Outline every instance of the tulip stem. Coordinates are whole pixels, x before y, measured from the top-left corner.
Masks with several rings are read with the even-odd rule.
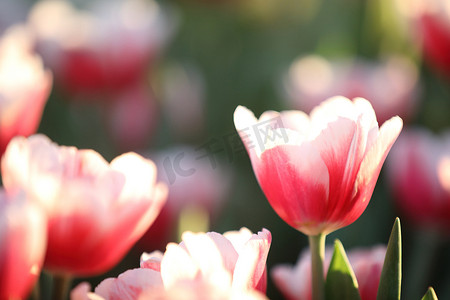
[[[315,236],[309,236],[309,242],[311,254],[312,278],[312,300],[325,300],[325,280],[324,276],[323,265],[325,250],[325,234],[320,234]]]
[[[62,274],[54,274],[53,279],[52,300],[63,300],[68,299],[68,294],[70,287],[72,279],[70,276]]]

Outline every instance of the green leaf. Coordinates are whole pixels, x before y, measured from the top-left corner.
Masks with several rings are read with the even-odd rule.
[[[427,292],[422,299],[423,300],[438,300],[437,296],[433,288],[431,287],[430,286]]]
[[[377,300],[399,300],[401,292],[402,266],[402,255],[401,232],[400,219],[396,218],[389,240],[379,285],[377,296]]]
[[[330,264],[327,275],[325,287],[325,295],[327,300],[335,299],[360,300],[360,296],[358,288],[358,284],[354,273],[349,262],[342,243],[337,239],[335,242],[333,255]]]

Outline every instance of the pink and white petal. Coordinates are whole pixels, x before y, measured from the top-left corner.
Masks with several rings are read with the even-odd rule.
[[[358,116],[354,106],[353,102],[347,98],[342,96],[335,96],[324,101],[318,106],[313,109],[310,114],[311,124],[312,122],[311,128],[315,128],[319,132],[326,127],[328,123],[335,121],[336,119],[340,117],[356,121]]]
[[[251,290],[259,288],[260,292],[265,292],[267,283],[266,266],[266,262],[272,239],[270,231],[264,229],[256,235],[253,235],[251,239],[247,242],[239,254],[239,257],[234,270],[232,288],[239,290]]]
[[[132,269],[120,274],[118,278],[108,278],[101,282],[95,289],[95,293],[107,300],[136,300],[144,290],[157,287],[162,287],[162,282],[161,275],[159,272],[149,269],[137,268],[139,269]]]
[[[197,276],[200,270],[196,263],[185,249],[177,244],[169,243],[167,246],[166,251],[163,258],[161,262],[161,276],[165,287],[170,288],[176,286],[177,282],[187,280],[194,280]]]
[[[280,118],[280,113],[275,111],[269,110],[270,111],[265,111],[259,118],[257,121],[257,123],[261,123],[264,122],[269,121],[276,118]]]
[[[239,254],[245,245],[246,242],[249,241],[253,234],[248,228],[244,227],[243,227],[238,231],[229,231],[224,233],[223,236],[227,238],[232,244],[237,253]]]
[[[235,267],[236,262],[238,258],[239,254],[229,239],[228,239],[222,235],[215,232],[209,232],[205,234],[212,240],[219,251],[221,256],[221,258],[223,265],[228,272],[232,273]]]
[[[235,127],[238,132],[247,128],[250,128],[258,122],[253,112],[252,112],[247,108],[243,106],[239,106],[235,109],[234,116],[234,121]]]
[[[47,211],[51,211],[54,204],[55,198],[59,191],[63,172],[63,168],[60,162],[58,149],[45,135],[34,135],[28,138],[20,137],[16,137],[11,140],[2,159],[2,178],[5,188],[11,191],[18,189],[24,189],[33,196],[45,207]]]
[[[70,295],[70,299],[73,300],[106,300],[105,298],[101,297],[100,296],[90,292],[91,288],[90,284],[86,282],[83,282],[79,284],[71,291]]]
[[[360,116],[364,116],[364,119],[363,119],[365,127],[369,128],[369,130],[372,128],[378,128],[378,124],[375,112],[371,103],[367,100],[363,98],[355,98],[354,100],[353,98],[354,107],[356,111],[356,114]]]
[[[314,142],[323,160],[327,166],[330,177],[330,193],[327,205],[327,218],[330,223],[340,223],[341,215],[354,204],[348,201],[353,196],[354,185],[358,172],[366,150],[367,133],[361,128],[360,124],[352,120],[339,117],[336,121],[329,123],[326,129],[324,129]],[[331,226],[335,228],[337,224]]]
[[[137,239],[141,238],[141,237],[153,223],[159,214],[166,202],[168,194],[168,188],[166,184],[159,182],[154,187],[151,195],[152,196],[140,199],[140,203],[136,203],[136,207],[140,206],[141,204],[145,206],[146,212],[135,226],[134,230],[130,234],[130,238]],[[132,206],[131,204],[126,206]]]
[[[282,128],[287,128],[295,131],[304,136],[309,136],[310,132],[310,127],[311,125],[309,116],[305,113],[301,111],[292,110],[290,111],[285,111],[281,112],[281,116]]]
[[[255,161],[259,159],[256,156],[255,147],[259,144],[256,136],[254,133],[254,126],[258,121],[252,112],[245,107],[239,105],[234,112],[234,121],[235,127],[249,155],[252,161],[255,160]]]
[[[156,181],[156,165],[150,160],[146,159],[135,153],[126,153],[114,159],[110,164],[111,168],[124,174],[126,178],[126,181],[120,199],[122,201],[131,201],[140,199],[142,197],[147,197],[151,194],[153,185]]]
[[[280,217],[290,225],[306,234],[317,234],[316,230],[320,224],[324,221],[329,190],[329,176],[327,167],[317,152],[316,148],[309,143],[304,143],[300,145],[285,145],[276,147],[265,151],[262,155],[261,160],[261,164],[256,171],[256,175],[260,185],[271,205]]]
[[[238,256],[236,251],[229,240],[219,234],[214,232],[210,232],[206,234],[200,233],[185,232],[182,236],[182,239],[189,254],[200,270],[204,278],[211,281],[213,283],[219,279],[214,279],[214,276],[224,276],[223,271],[225,270],[231,274],[234,269]]]
[[[376,183],[379,173],[388,153],[401,131],[403,123],[400,117],[393,117],[382,125],[377,139],[372,148],[368,151],[361,164],[355,184],[355,187],[359,187],[359,190],[355,191],[354,199],[357,199],[355,207],[347,216],[346,224],[350,224],[359,217],[367,205]]]
[[[60,152],[61,160],[64,165],[64,177],[69,179],[74,178],[85,177],[90,178],[94,178],[101,175],[108,170],[109,166],[107,161],[97,152],[93,150],[88,149],[78,150],[74,147],[61,147]]]
[[[161,262],[162,259],[164,255],[161,251],[157,250],[150,253],[145,253],[147,252],[142,253],[142,254],[140,258],[140,267],[142,268],[146,268],[154,270],[160,272]]]

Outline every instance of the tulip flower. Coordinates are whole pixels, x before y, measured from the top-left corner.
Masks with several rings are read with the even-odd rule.
[[[354,249],[348,252],[348,258],[355,274],[358,284],[361,300],[375,300],[377,295],[378,287],[386,251],[386,246],[376,246],[369,249]],[[271,274],[275,284],[283,294],[287,300],[310,300],[312,292],[311,289],[311,264],[310,253],[303,251],[298,260],[295,266],[287,265],[278,265],[273,267]],[[331,248],[327,248],[325,262],[325,272],[327,271],[330,263],[332,253]]]
[[[450,6],[446,0],[396,0],[399,11],[412,23],[407,27],[411,29],[411,33],[416,41],[422,48],[425,59],[433,68],[449,77],[450,75],[450,57],[448,54],[450,51]]]
[[[3,154],[9,141],[16,135],[23,135],[27,136],[35,133],[39,125],[43,110],[51,89],[52,81],[52,75],[48,70],[44,70],[42,59],[33,52],[33,40],[29,31],[23,25],[9,28],[0,40],[0,156]]]
[[[272,111],[265,112],[258,120],[247,108],[239,106],[234,113],[234,123],[248,151],[255,174],[262,189],[272,207],[282,219],[294,228],[309,236],[312,257],[313,271],[314,299],[323,299],[324,294],[323,260],[326,234],[353,223],[364,211],[370,199],[383,163],[390,149],[402,129],[402,120],[398,117],[394,117],[387,121],[379,128],[373,108],[367,100],[358,97],[352,101],[343,97],[335,97],[327,100],[313,110],[309,116],[300,111],[288,111],[279,113]]]
[[[45,214],[41,208],[34,203],[27,201],[23,192],[19,192],[15,194],[9,194],[2,189],[0,191],[0,299],[26,299],[31,289],[39,276],[44,259],[47,239],[47,227]]]
[[[38,38],[38,48],[47,64],[51,67],[60,83],[65,89],[74,94],[91,95],[117,91],[134,83],[145,77],[148,67],[159,53],[166,43],[173,30],[174,25],[160,5],[154,1],[131,0],[127,1],[99,1],[84,10],[75,8],[69,1],[46,0],[38,2],[31,10],[28,22],[35,32]]]
[[[163,183],[156,183],[156,167],[152,162],[134,153],[127,153],[116,158],[109,164],[94,150],[79,150],[74,147],[58,146],[42,135],[34,135],[27,139],[23,137],[15,137],[8,146],[2,161],[2,175],[5,188],[10,191],[20,188],[26,191],[28,197],[42,206],[48,215],[48,245],[44,266],[56,274],[69,274],[73,276],[87,276],[103,273],[115,265],[144,233],[156,217],[165,201],[167,189]]]
[[[447,233],[450,229],[450,134],[438,136],[424,129],[414,128],[402,133],[393,149],[387,165],[388,177],[394,196],[399,213],[418,227],[432,229]]]
[[[352,101],[342,97],[335,97],[324,102],[313,110],[309,116],[300,111],[288,111],[279,113],[271,111],[264,113],[259,120],[246,108],[239,106],[234,113],[235,125],[248,151],[256,176],[263,191],[274,209],[283,220],[296,229],[308,235],[327,234],[352,223],[362,214],[370,199],[382,165],[390,149],[402,128],[402,120],[398,117],[394,117],[379,127],[372,107],[367,100],[359,98]]]
[[[320,56],[310,55],[296,60],[291,66],[284,82],[289,107],[309,112],[324,100],[335,95],[341,95],[350,99],[358,97],[368,99],[373,107],[379,122],[384,122],[397,114],[404,120],[412,118],[418,101],[417,93],[418,87],[418,71],[416,66],[406,58],[398,56],[392,56],[379,61],[369,61],[361,59],[345,60],[328,60]]]
[[[117,278],[109,278],[101,282],[95,289],[95,294],[89,293],[90,287],[85,283],[78,286],[72,291],[72,300],[85,299],[121,299],[125,300],[138,299],[153,299],[151,295],[159,294],[164,299],[174,299],[177,292],[185,290],[188,295],[193,294],[186,299],[195,299],[194,295],[214,293],[220,299],[240,299],[236,295],[258,294],[257,292],[265,292],[266,286],[266,260],[271,241],[271,233],[265,229],[257,234],[252,234],[247,228],[243,228],[239,231],[228,232],[222,235],[214,232],[200,233],[184,232],[181,244],[169,243],[164,255],[158,251],[148,254],[144,253],[141,259],[141,268],[126,271]]]

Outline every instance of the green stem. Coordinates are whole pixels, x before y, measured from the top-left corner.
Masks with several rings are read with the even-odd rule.
[[[72,278],[70,276],[62,274],[54,274],[53,279],[52,300],[63,300],[68,299],[68,294],[70,287]]]
[[[316,236],[309,236],[309,241],[311,256],[312,278],[312,300],[325,300],[325,280],[324,276],[323,265],[325,250],[325,242],[326,234],[320,234]]]

